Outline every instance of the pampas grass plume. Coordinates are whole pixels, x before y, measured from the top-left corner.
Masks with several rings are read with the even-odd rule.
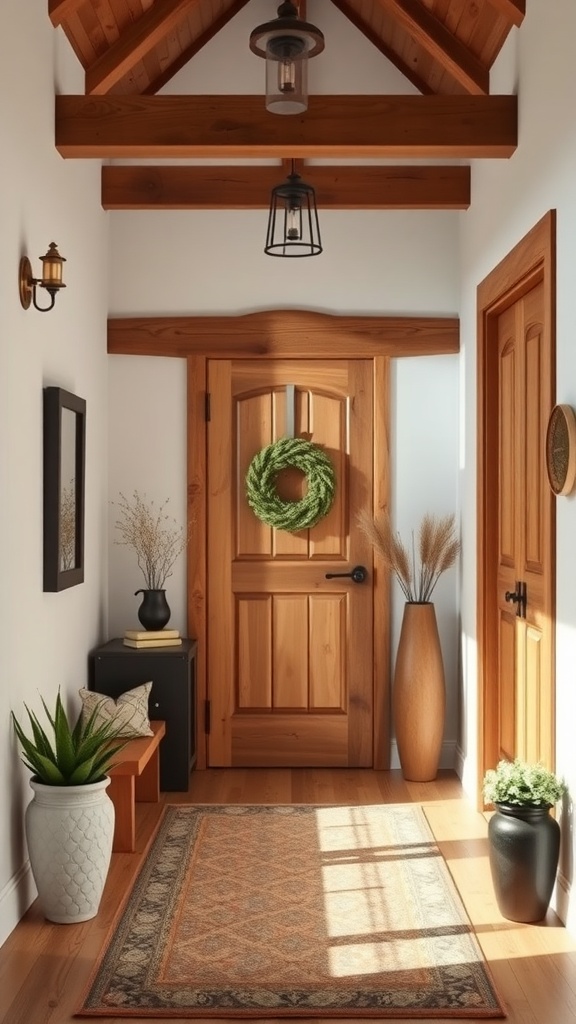
[[[460,551],[460,542],[455,533],[455,517],[453,513],[439,517],[429,513],[424,514],[418,533],[417,546],[413,533],[411,551],[393,529],[388,511],[374,517],[366,510],[360,510],[357,519],[358,525],[382,560],[388,570],[394,574],[408,603],[428,603],[441,575],[454,565]],[[418,551],[418,560],[416,556],[416,546]]]

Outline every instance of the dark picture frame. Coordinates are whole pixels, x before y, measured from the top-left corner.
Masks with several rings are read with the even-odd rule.
[[[43,391],[43,445],[44,449],[43,468],[43,591],[48,592],[60,591],[84,582],[84,518],[86,418],[86,400],[59,387],[45,387]]]

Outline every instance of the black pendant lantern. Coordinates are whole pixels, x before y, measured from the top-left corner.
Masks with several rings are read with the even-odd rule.
[[[278,17],[255,28],[250,35],[250,49],[257,55],[266,58],[266,107],[270,112],[282,114],[296,114],[306,110],[308,105],[307,78],[307,68],[308,58],[316,55],[324,49],[324,37],[321,31],[313,25],[300,19],[295,4],[287,0],[278,7]]]
[[[264,252],[269,255],[283,257],[301,257],[319,255],[322,251],[319,224],[313,187],[305,183],[295,171],[293,159],[291,172],[285,181],[272,189],[268,226]]]

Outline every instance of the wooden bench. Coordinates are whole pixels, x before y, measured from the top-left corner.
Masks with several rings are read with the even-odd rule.
[[[135,852],[135,802],[158,802],[160,795],[159,772],[159,745],[166,732],[165,721],[152,721],[150,725],[153,732],[152,736],[139,737],[128,741],[126,745],[118,754],[119,761],[108,771],[111,781],[107,791],[114,805],[115,811],[115,824],[113,844],[113,852]]]

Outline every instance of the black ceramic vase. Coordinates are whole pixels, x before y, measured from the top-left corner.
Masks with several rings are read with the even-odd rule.
[[[490,819],[488,829],[491,874],[496,897],[501,914],[509,920],[528,923],[542,920],[546,915],[555,882],[560,846],[560,828],[558,822],[550,816],[550,806],[520,806],[497,804],[497,811]]]
[[[158,630],[163,629],[170,619],[171,611],[166,599],[165,590],[161,589],[153,590],[147,590],[141,589],[135,592],[135,596],[139,594],[143,594],[142,602],[138,610],[138,618],[143,627],[147,630]]]

